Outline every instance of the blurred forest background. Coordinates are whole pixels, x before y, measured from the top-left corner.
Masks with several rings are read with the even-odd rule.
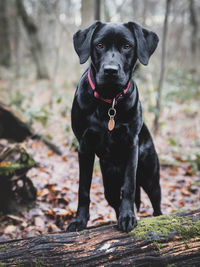
[[[134,76],[140,92],[140,98],[142,102],[144,119],[154,135],[157,150],[159,154],[162,167],[161,172],[161,180],[163,191],[163,212],[168,213],[181,207],[192,208],[200,205],[199,177],[200,159],[200,22],[200,1],[196,0],[114,0],[0,0],[0,105],[10,109],[38,133],[53,141],[62,150],[62,156],[57,155],[40,141],[28,140],[24,142],[29,153],[33,154],[35,161],[40,163],[40,167],[31,169],[28,174],[37,190],[37,202],[31,210],[21,210],[16,216],[10,215],[0,215],[0,239],[4,239],[29,236],[52,231],[59,231],[65,229],[66,223],[73,217],[77,203],[78,170],[77,157],[75,153],[77,143],[72,133],[70,125],[70,112],[73,96],[79,79],[83,71],[89,63],[80,66],[78,57],[73,48],[72,37],[77,30],[88,26],[95,20],[100,20],[108,22],[120,22],[135,21],[157,33],[160,39],[159,45],[151,59],[149,65],[145,67],[139,64]],[[98,164],[96,162],[94,173],[95,179],[92,187],[91,224],[108,220],[115,219],[112,211],[104,200]],[[146,216],[152,214],[149,202],[144,196],[141,213],[137,216]],[[6,140],[0,140],[4,147],[9,145]],[[0,139],[2,133],[0,111]]]

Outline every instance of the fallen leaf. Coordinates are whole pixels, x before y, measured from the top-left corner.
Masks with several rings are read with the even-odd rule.
[[[48,232],[55,232],[53,233],[57,232],[60,232],[60,228],[58,228],[55,224],[51,223],[52,224],[49,224],[48,228]]]
[[[0,161],[0,166],[7,166],[11,163],[7,161],[2,161],[1,163]]]
[[[179,208],[182,208],[185,204],[184,198],[183,200],[182,198],[179,202]]]
[[[191,194],[192,193],[188,191],[187,188],[183,189],[185,188],[181,189],[181,194],[184,196],[190,196]]]
[[[140,214],[142,217],[147,217],[148,215],[148,214],[144,212]]]
[[[17,231],[17,227],[13,225],[8,225],[4,230],[4,234],[9,234]]]
[[[24,222],[24,219],[17,216],[15,215],[9,214],[8,213],[7,218],[9,218],[16,222]]]
[[[35,217],[34,220],[34,225],[39,228],[44,229],[45,228],[45,224],[44,220],[40,217]]]
[[[51,150],[49,150],[48,153],[48,157],[52,156],[53,155],[53,151]]]
[[[68,161],[67,156],[62,156],[62,160],[66,162]]]

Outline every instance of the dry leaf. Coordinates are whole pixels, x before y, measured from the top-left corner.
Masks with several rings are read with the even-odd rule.
[[[17,231],[17,227],[13,225],[8,225],[4,230],[4,234],[9,234]]]
[[[181,194],[184,196],[191,196],[191,192],[188,191],[187,188],[183,189],[185,188],[181,189]]]

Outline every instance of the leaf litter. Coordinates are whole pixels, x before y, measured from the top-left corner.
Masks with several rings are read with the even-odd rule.
[[[59,156],[55,154],[50,150],[40,141],[29,140],[25,142],[28,152],[32,154],[39,167],[31,169],[28,174],[37,189],[37,199],[34,203],[21,205],[15,214],[0,214],[0,241],[30,237],[48,233],[65,231],[67,225],[75,215],[78,201],[78,181],[79,169],[77,152],[76,154],[64,140],[61,145],[63,151],[63,155]],[[161,118],[167,122],[162,128],[161,134],[155,138],[156,147],[161,159],[162,210],[164,214],[168,214],[178,209],[193,209],[199,206],[200,200],[200,191],[199,166],[197,161],[196,170],[193,165],[197,157],[192,156],[198,154],[200,144],[195,145],[199,140],[199,135],[195,120],[187,120],[182,110],[178,110],[179,116],[167,110]],[[104,197],[104,190],[100,170],[97,162],[95,166],[91,188],[90,218],[88,226],[92,226],[111,221],[116,221],[114,210],[108,204]],[[141,199],[141,206],[140,211],[137,215],[138,219],[152,215],[153,211],[149,199],[142,190]]]

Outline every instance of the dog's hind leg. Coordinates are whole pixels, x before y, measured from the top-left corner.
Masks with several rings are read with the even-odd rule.
[[[107,200],[109,205],[114,208],[116,215],[117,219],[119,216],[119,209],[121,202],[120,198],[121,186],[120,178],[119,174],[111,164],[106,162],[102,160],[100,160],[100,164],[103,177],[104,190],[104,194],[106,199]]]
[[[151,202],[154,211],[153,214],[154,216],[158,216],[162,214],[161,209],[161,189],[159,179],[160,181],[159,167],[159,163],[157,159],[154,162],[149,165],[147,165],[141,164],[141,161],[138,162],[137,176],[136,181],[137,186],[136,189],[136,198],[135,202],[137,208],[139,204],[136,203],[140,201],[139,200],[137,196],[137,187],[142,187],[148,196]],[[151,167],[154,164],[154,168]],[[152,168],[148,168],[149,166]]]
[[[160,180],[156,179],[156,182],[151,184],[151,185],[146,186],[146,184],[142,186],[144,190],[147,194],[152,204],[154,212],[153,213],[154,216],[158,216],[162,214],[161,209],[161,190],[160,186],[159,181]]]
[[[140,209],[141,200],[141,196],[140,187],[137,183],[136,181],[136,186],[135,199],[135,203],[137,210],[138,213]]]

